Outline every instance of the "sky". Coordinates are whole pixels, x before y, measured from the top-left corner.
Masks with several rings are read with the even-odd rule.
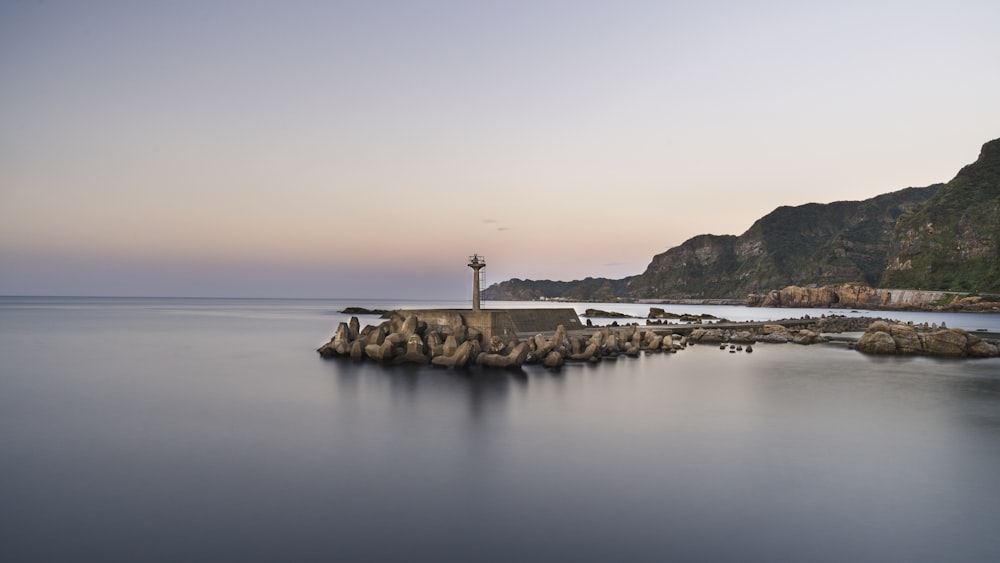
[[[863,199],[899,189],[948,181],[1000,132],[1000,3],[994,0],[790,2],[558,1],[118,1],[0,0],[0,295],[466,298],[472,283],[468,255],[485,255],[484,285],[512,278],[567,280],[640,274],[654,256],[698,234],[741,234],[758,218],[783,205]]]

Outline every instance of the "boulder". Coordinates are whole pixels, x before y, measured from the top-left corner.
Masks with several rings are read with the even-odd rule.
[[[688,336],[689,341],[701,343],[718,343],[725,342],[727,337],[721,329],[703,329],[699,328],[692,331]]]
[[[949,356],[958,357],[966,355],[966,351],[967,339],[963,331],[953,329],[949,329],[930,333],[922,334],[921,338],[923,342],[923,349],[926,354],[937,356]]]
[[[791,335],[786,332],[774,332],[764,335],[758,336],[756,339],[757,342],[770,343],[787,343],[791,339]]]
[[[791,340],[794,343],[807,345],[821,341],[818,335],[814,332],[807,329],[800,329]]]
[[[1000,356],[1000,350],[995,343],[977,339],[978,341],[968,346],[968,355],[972,357],[996,357]]]
[[[872,354],[894,354],[896,350],[895,342],[889,332],[880,330],[869,330],[860,337],[855,346],[855,349],[862,352]]]
[[[755,337],[751,331],[745,330],[733,332],[729,337],[729,342],[740,344],[751,344],[756,341]]]

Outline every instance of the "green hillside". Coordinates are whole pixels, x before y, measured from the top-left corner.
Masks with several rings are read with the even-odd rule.
[[[792,285],[802,286],[857,282],[873,286],[938,290],[1000,292],[1000,139],[985,143],[978,161],[963,168],[951,182],[920,188],[908,188],[863,200],[780,207],[758,220],[741,236],[701,234],[654,257],[644,273],[619,280],[599,278],[562,282],[513,279],[487,288],[488,299],[524,299],[557,298],[585,301],[606,301],[615,299],[744,298],[751,293],[762,293]]]

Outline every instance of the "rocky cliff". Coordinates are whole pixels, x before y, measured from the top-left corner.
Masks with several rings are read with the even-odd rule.
[[[644,273],[631,281],[626,288],[626,296],[636,298],[742,297],[749,294],[792,285],[822,285],[855,281],[875,285],[884,273],[894,225],[899,217],[934,194],[941,186],[910,188],[862,201],[843,201],[826,204],[809,204],[793,207],[780,207],[757,221],[741,236],[701,235],[654,257]]]
[[[620,280],[592,279],[570,282],[512,280],[487,288],[488,299],[521,299],[560,298],[576,300],[729,298],[742,299],[749,294],[764,294],[787,286],[818,287],[849,283],[872,287],[900,287],[929,290],[1000,291],[1000,139],[985,144],[978,161],[964,168],[950,183],[895,191],[866,200],[779,207],[757,221],[741,236],[701,234],[654,257],[644,273]],[[872,295],[858,298],[871,301]]]
[[[887,269],[881,283],[885,287],[903,287],[921,289],[965,291],[1000,292],[1000,138],[985,144],[977,161],[963,168],[958,175],[925,202],[900,218],[895,226],[889,252]]]

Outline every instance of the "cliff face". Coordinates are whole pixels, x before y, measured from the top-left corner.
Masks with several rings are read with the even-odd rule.
[[[678,298],[711,297],[741,298],[749,294],[792,285],[824,285],[855,281],[876,285],[886,269],[893,227],[900,216],[934,194],[941,185],[924,188],[910,188],[858,202],[847,201],[779,208],[759,220],[740,236],[701,235],[654,257],[647,270],[627,284],[626,295],[632,298]]]
[[[985,144],[977,161],[963,168],[958,175],[927,201],[900,218],[894,230],[887,269],[881,282],[883,286],[925,289],[996,292],[1000,291],[1000,138]]]
[[[978,160],[962,169],[952,181],[923,188],[909,188],[864,200],[780,207],[757,221],[742,235],[699,235],[654,257],[644,273],[620,280],[592,279],[570,282],[511,280],[488,288],[488,299],[517,299],[562,298],[576,300],[723,298],[742,299],[749,294],[764,294],[790,286],[828,286],[851,283],[873,286],[935,290],[1000,292],[1000,138],[985,144]],[[860,301],[869,301],[872,296],[859,297]]]

